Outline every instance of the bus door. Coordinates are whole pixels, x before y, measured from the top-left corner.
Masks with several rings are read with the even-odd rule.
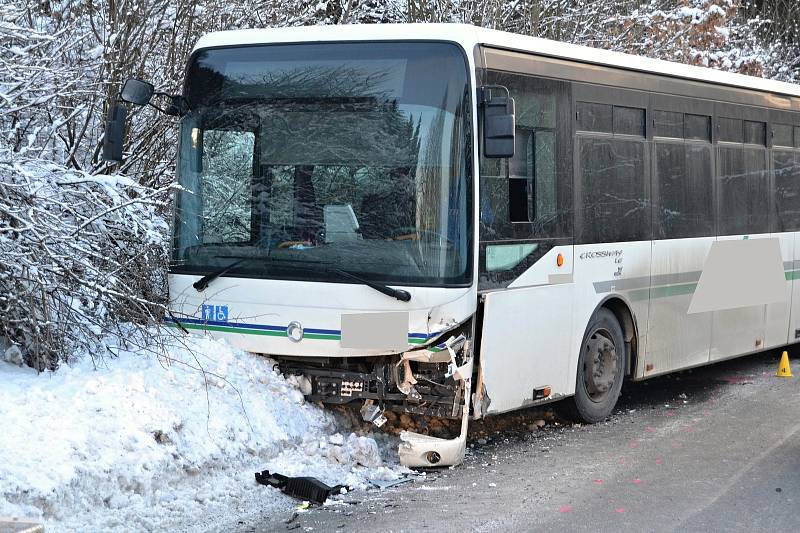
[[[772,303],[767,305],[766,348],[800,340],[800,279],[800,233],[796,233],[800,228],[800,114],[773,110],[770,114],[771,143],[770,162],[773,177],[772,188],[774,218],[772,222],[773,236],[780,240],[788,293],[786,303]]]
[[[714,155],[711,137],[712,104],[692,99],[652,95],[651,100],[652,148],[653,239],[647,352],[645,358],[644,375],[655,374],[708,362],[712,330],[712,312],[689,313],[689,307],[711,246],[716,239],[715,229],[713,184],[714,170]]]
[[[717,221],[718,242],[728,242],[728,252],[718,255],[726,261],[722,264],[714,264],[711,256],[704,266],[710,282],[724,278],[727,282],[720,292],[708,291],[711,298],[704,307],[713,307],[711,361],[764,349],[766,333],[766,287],[761,286],[772,281],[767,272],[757,272],[743,268],[755,254],[761,255],[761,263],[773,258],[763,256],[770,253],[755,240],[770,239],[770,175],[766,147],[767,139],[763,109],[717,103],[715,107],[717,126],[716,171]],[[697,295],[698,305],[705,296],[700,286]],[[721,296],[728,296],[727,301],[714,302]]]
[[[488,399],[486,413],[502,412],[566,394],[574,384],[574,376],[568,376],[573,300],[572,259],[572,141],[570,129],[570,87],[568,83],[543,79],[534,76],[490,70],[484,72],[483,84],[507,87],[515,102],[515,156],[507,159],[481,158],[479,193],[480,228],[479,283],[483,312],[480,347],[481,377]],[[520,54],[512,54],[522,71],[534,61]],[[493,56],[487,55],[487,63],[491,68]]]

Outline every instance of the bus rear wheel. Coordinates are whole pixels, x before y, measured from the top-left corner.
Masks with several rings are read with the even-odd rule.
[[[612,413],[620,394],[625,369],[625,347],[622,329],[614,314],[606,308],[600,308],[590,319],[581,347],[577,370],[575,395],[571,400],[570,410],[576,419],[589,423],[595,423],[604,420]]]

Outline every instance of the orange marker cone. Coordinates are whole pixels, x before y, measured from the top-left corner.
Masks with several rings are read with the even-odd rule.
[[[792,375],[787,351],[783,351],[780,361],[779,367],[776,376],[781,377],[792,377]]]

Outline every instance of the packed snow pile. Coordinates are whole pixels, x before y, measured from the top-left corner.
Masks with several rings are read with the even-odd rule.
[[[190,530],[255,509],[288,508],[292,503],[276,489],[255,484],[253,472],[266,469],[289,475],[312,475],[327,483],[364,487],[368,478],[395,479],[402,472],[395,455],[396,443],[386,436],[364,436],[348,430],[329,413],[305,401],[295,384],[274,370],[274,360],[232,349],[226,342],[199,337],[174,337],[163,355],[124,351],[95,368],[89,357],[55,372],[41,373],[0,361],[0,515],[44,518],[47,531],[154,530]]]

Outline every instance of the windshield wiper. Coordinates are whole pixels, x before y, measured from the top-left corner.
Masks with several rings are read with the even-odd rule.
[[[324,271],[337,274],[345,278],[358,282],[384,294],[404,302],[407,302],[411,300],[411,294],[407,291],[400,289],[395,289],[386,285],[370,281],[355,275],[347,271],[335,268],[328,268]]]
[[[236,260],[229,264],[202,277],[192,285],[198,292],[202,292],[212,281],[228,272],[240,264],[246,261],[256,259],[255,257],[247,257]]]
[[[293,267],[298,270],[303,270],[311,272],[323,272],[336,274],[344,278],[352,280],[369,287],[377,291],[401,301],[406,302],[411,301],[411,294],[407,291],[400,289],[395,289],[384,284],[373,282],[344,270],[336,268],[326,268],[318,269],[300,266]],[[237,260],[223,267],[204,276],[192,285],[198,292],[202,292],[212,281],[228,272],[237,266],[247,261],[258,260],[269,262],[276,261],[274,257],[245,257]],[[281,259],[276,262],[286,261],[290,262],[293,260],[287,259]]]

